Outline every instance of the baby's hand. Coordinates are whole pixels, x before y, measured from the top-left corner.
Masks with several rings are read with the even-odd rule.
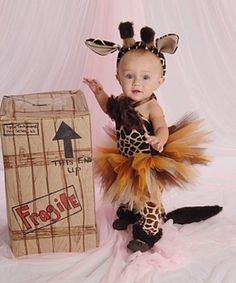
[[[154,149],[160,152],[164,151],[163,150],[164,144],[161,139],[162,138],[160,138],[156,136],[151,136],[146,133],[145,132],[146,143],[150,144]]]
[[[88,86],[95,95],[98,95],[104,92],[103,88],[101,84],[101,83],[94,79],[92,79],[84,78],[83,80],[83,84],[84,82],[87,86],[88,84]]]

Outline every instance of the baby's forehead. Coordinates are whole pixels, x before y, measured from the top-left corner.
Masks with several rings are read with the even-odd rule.
[[[128,52],[121,58],[121,59],[118,65],[118,69],[122,68],[129,66],[133,66],[134,68],[140,66],[140,64],[145,67],[148,66],[151,68],[153,67],[157,69],[158,72],[161,68],[162,70],[162,65],[159,57],[152,53],[148,51],[144,50],[133,50]]]
[[[158,59],[159,57],[153,53],[144,49],[138,49],[134,50],[131,50],[124,55],[122,59],[124,58],[124,59],[136,57],[134,58],[144,58],[148,60],[150,58],[154,59],[154,58]]]

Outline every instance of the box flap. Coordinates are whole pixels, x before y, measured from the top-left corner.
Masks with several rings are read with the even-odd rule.
[[[89,114],[88,108],[85,97],[79,89],[74,91],[65,91],[49,92],[39,93],[20,95],[4,96],[2,100],[0,112],[0,120],[25,119],[23,120],[31,119],[67,117],[74,117]]]

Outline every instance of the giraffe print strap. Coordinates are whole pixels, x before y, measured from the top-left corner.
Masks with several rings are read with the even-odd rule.
[[[154,93],[153,94],[146,98],[140,101],[136,101],[132,103],[132,105],[134,108],[144,104],[148,102],[153,99],[156,99],[156,97]]]

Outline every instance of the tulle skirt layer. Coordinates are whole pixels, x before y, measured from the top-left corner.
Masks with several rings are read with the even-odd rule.
[[[173,126],[169,128],[170,135],[163,151],[157,155],[144,154],[140,153],[128,158],[121,155],[118,150],[114,145],[110,147],[100,147],[95,150],[95,175],[99,178],[105,197],[118,204],[123,203],[127,203],[131,209],[134,208],[138,210],[142,209],[145,203],[150,200],[157,204],[161,204],[161,194],[163,190],[172,187],[177,187],[182,188],[188,183],[193,181],[197,174],[196,168],[193,166],[199,164],[206,165],[210,159],[205,153],[204,144],[209,141],[209,132],[202,130],[202,121],[191,115],[186,116]],[[115,137],[109,130],[110,136]]]

